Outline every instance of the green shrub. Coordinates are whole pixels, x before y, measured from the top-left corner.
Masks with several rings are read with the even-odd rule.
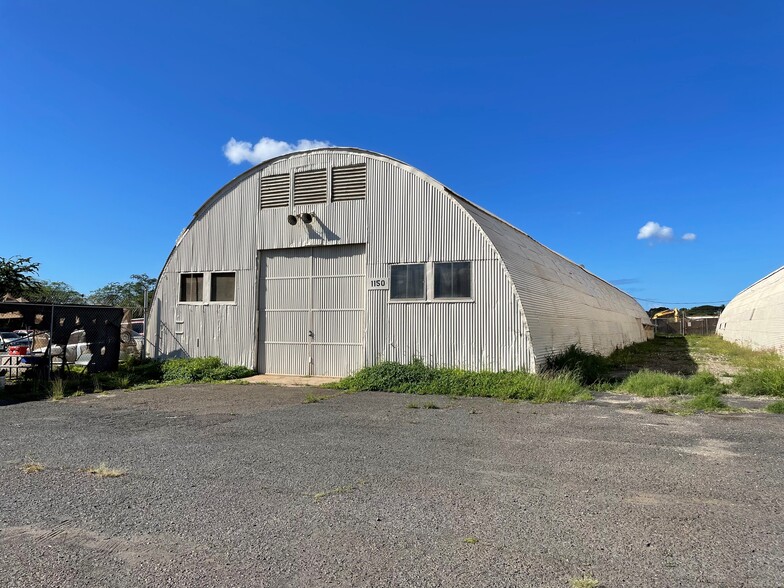
[[[777,414],[784,414],[784,401],[780,400],[774,402],[770,404],[765,408],[766,412]]]
[[[592,384],[606,377],[608,370],[608,362],[604,357],[584,351],[577,345],[573,344],[559,354],[548,357],[545,365],[545,369],[550,372],[557,372],[568,371],[578,376],[585,385]]]
[[[198,381],[208,379],[208,375],[213,371],[222,367],[223,364],[219,357],[206,357],[202,358],[190,358],[170,359],[163,362],[162,367],[163,381],[171,381],[175,380],[190,381]]]
[[[353,391],[378,390],[403,393],[491,397],[514,400],[528,400],[536,402],[563,402],[586,398],[579,378],[571,372],[563,372],[538,375],[519,371],[509,372],[471,371],[454,368],[435,368],[425,365],[421,359],[416,359],[409,364],[402,364],[395,362],[384,362],[364,368],[355,374],[328,387]]]
[[[191,358],[171,359],[161,363],[162,381],[186,381],[190,382],[201,381],[237,379],[251,375],[255,372],[242,366],[227,366],[217,357],[207,357],[203,358]]]
[[[735,376],[733,380],[733,389],[740,394],[754,396],[764,395],[784,397],[784,368],[765,368],[757,370],[747,370]]]
[[[727,410],[729,409],[728,405],[722,401],[718,394],[707,392],[698,395],[689,401],[685,403],[685,406],[692,409],[708,412]]]
[[[642,370],[627,377],[619,388],[632,394],[645,397],[656,397],[685,394],[699,395],[704,394],[721,394],[725,389],[715,376],[707,372],[699,372],[693,376],[687,377],[646,370]]]
[[[251,376],[255,374],[255,372],[243,366],[238,366],[222,365],[222,366],[211,371],[209,375],[209,379],[222,381],[225,380],[239,379]]]

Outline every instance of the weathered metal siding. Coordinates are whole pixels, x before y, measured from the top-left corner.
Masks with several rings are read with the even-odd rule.
[[[260,210],[257,217],[257,250],[264,250],[329,245],[363,243],[367,242],[366,200],[353,200],[330,203],[331,197],[331,168],[364,163],[367,158],[355,152],[335,150],[320,150],[296,154],[273,162],[259,171],[262,177],[327,169],[327,203],[306,204]],[[300,222],[293,226],[287,222],[287,216],[291,214],[296,215],[305,212],[313,214],[315,219],[310,225]]]
[[[647,314],[633,298],[537,242],[527,235],[461,198],[464,207],[484,230],[500,253],[521,299],[537,363],[541,365],[549,355],[560,352],[572,344],[577,344],[584,350],[606,355],[620,347],[647,339],[642,325],[651,323]]]
[[[741,292],[729,302],[719,318],[717,333],[725,339],[755,350],[773,350],[784,356],[784,267],[778,269]]]
[[[497,251],[464,209],[443,187],[417,170],[389,160],[375,159],[368,162],[368,236],[368,278],[389,278],[389,264],[452,261],[472,261],[472,301],[442,301],[432,300],[425,302],[389,302],[389,290],[371,290],[368,294],[368,364],[382,359],[406,362],[417,356],[432,364],[495,370],[530,369],[532,357],[520,305]],[[432,288],[432,278],[427,281]]]
[[[474,299],[467,302],[389,302],[389,290],[367,290],[366,363],[371,364],[384,359],[404,361],[419,357],[437,365],[455,365],[475,369],[528,369],[532,356],[519,304],[496,251],[462,207],[439,184],[415,169],[385,157],[351,151],[331,150],[296,154],[272,164],[261,171],[262,176],[363,164],[367,165],[367,194],[365,199],[263,210],[259,216],[258,247],[264,249],[367,243],[367,278],[389,278],[389,264],[473,260]],[[310,227],[300,222],[293,227],[285,221],[288,214],[312,213],[317,219]],[[344,328],[336,323],[334,329]]]
[[[179,240],[165,267],[153,303],[150,325],[152,352],[158,355],[218,355],[228,362],[257,367],[259,336],[259,271],[256,264],[260,251],[366,243],[365,258],[367,279],[388,278],[391,263],[424,263],[429,273],[437,261],[472,261],[472,299],[456,301],[429,300],[413,302],[389,301],[389,290],[368,288],[366,281],[365,363],[371,364],[384,359],[406,361],[418,356],[433,364],[461,366],[472,369],[533,369],[549,354],[576,342],[588,350],[606,353],[619,346],[644,339],[642,324],[648,317],[631,298],[539,244],[522,233],[449,192],[446,188],[421,172],[391,158],[353,149],[333,148],[287,155],[260,165],[240,176],[206,202]],[[329,179],[333,167],[363,164],[367,167],[367,198],[332,202],[328,181],[326,203],[259,208],[259,177],[325,169]],[[180,272],[236,271],[236,304],[177,304]],[[356,328],[340,319],[325,319],[323,327],[348,336]],[[313,223],[290,225],[286,217],[307,212],[315,216]],[[343,287],[323,295],[337,299],[354,296]]]
[[[253,174],[202,209],[189,227],[179,238],[161,274],[148,321],[148,353],[157,357],[189,356],[193,357],[218,356],[228,363],[255,367],[257,327],[256,212],[258,208],[258,174]],[[234,303],[210,302],[179,304],[179,274],[185,272],[211,272],[216,271],[236,271]],[[205,279],[205,290],[209,287]]]

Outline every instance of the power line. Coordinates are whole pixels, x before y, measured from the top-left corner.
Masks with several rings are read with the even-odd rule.
[[[695,305],[705,305],[722,304],[726,304],[730,300],[714,301],[706,301],[674,302],[669,302],[643,298],[635,297],[637,300],[642,301],[655,303],[669,305],[684,305],[688,304]]]

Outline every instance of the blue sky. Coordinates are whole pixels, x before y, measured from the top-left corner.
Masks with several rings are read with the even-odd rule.
[[[617,282],[644,305],[725,301],[784,262],[784,2],[687,2],[297,2],[75,2],[0,0],[0,191],[5,229],[15,235],[0,239],[0,256],[28,255],[41,263],[41,278],[65,281],[84,293],[137,272],[157,276],[178,234],[204,200],[251,164],[231,164],[222,149],[231,138],[256,144],[263,136],[293,144],[305,139],[376,150],[410,163],[602,277]]]

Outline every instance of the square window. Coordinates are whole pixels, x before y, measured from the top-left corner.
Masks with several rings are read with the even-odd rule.
[[[226,272],[224,273],[213,273],[211,276],[210,297],[210,301],[229,302],[233,302],[235,293],[235,272]]]
[[[182,274],[180,282],[180,302],[201,302],[203,298],[203,273],[192,273],[190,274]]]
[[[425,299],[425,277],[424,264],[407,264],[403,265],[395,265],[391,266],[390,277],[390,298],[400,300],[420,300]]]
[[[434,298],[471,298],[471,267],[470,262],[446,262],[446,263],[434,263]]]

